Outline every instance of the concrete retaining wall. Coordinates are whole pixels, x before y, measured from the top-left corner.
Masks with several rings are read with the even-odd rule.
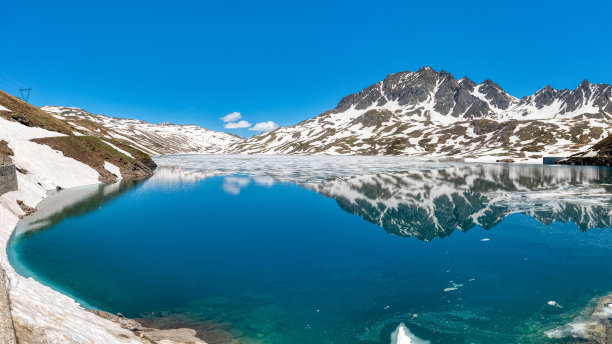
[[[11,164],[2,164],[2,161],[0,159],[0,195],[4,194],[4,193],[12,191],[16,191],[18,187],[16,171],[15,165]]]

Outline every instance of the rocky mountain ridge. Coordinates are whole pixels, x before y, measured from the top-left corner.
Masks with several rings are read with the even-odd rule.
[[[506,93],[501,87],[490,80],[477,84],[467,78],[455,79],[453,75],[444,71],[438,72],[427,66],[415,72],[402,72],[389,75],[384,80],[343,98],[336,108],[299,124],[256,136],[230,146],[229,151],[237,153],[405,155],[470,158],[513,159],[517,160],[538,159],[545,155],[569,156],[593,144],[611,132],[610,123],[612,116],[612,85],[592,84],[585,80],[576,90],[557,90],[548,86],[529,96],[518,99]]]
[[[335,108],[298,124],[248,138],[217,132],[191,125],[157,124],[92,114],[79,108],[48,106],[41,108],[84,134],[126,140],[152,155],[186,153],[296,154],[359,155],[397,155],[493,161],[540,161],[543,156],[569,156],[580,153],[612,133],[612,86],[607,84],[592,84],[585,80],[574,90],[559,90],[547,86],[531,95],[519,99],[508,94],[497,84],[490,80],[478,84],[466,77],[457,80],[452,74],[426,67],[414,72],[402,72],[389,75],[384,80],[343,98]]]

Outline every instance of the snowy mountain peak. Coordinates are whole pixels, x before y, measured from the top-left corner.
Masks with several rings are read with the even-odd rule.
[[[291,127],[282,128],[244,140],[229,147],[229,152],[244,153],[336,154],[450,156],[457,158],[477,158],[530,160],[541,159],[542,155],[566,156],[582,150],[584,146],[593,144],[612,131],[609,125],[612,114],[612,86],[605,84],[596,85],[584,82],[574,90],[558,90],[548,86],[531,95],[519,99],[505,92],[501,86],[489,79],[479,84],[465,77],[458,80],[446,71],[437,71],[430,67],[424,67],[414,72],[407,71],[388,75],[382,80],[342,99],[335,108]]]

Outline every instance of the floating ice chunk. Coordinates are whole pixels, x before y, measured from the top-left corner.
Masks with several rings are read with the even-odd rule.
[[[417,337],[413,334],[410,331],[405,325],[404,323],[400,323],[400,324],[396,329],[391,335],[391,344],[430,344],[430,341],[423,340]]]
[[[463,284],[452,282],[454,281],[449,281],[452,285],[452,287],[445,288],[444,291],[445,292],[456,290],[459,288],[464,286]]]

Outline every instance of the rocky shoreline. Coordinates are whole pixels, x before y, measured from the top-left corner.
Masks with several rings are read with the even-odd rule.
[[[612,294],[610,294],[601,298],[598,303],[587,325],[586,331],[587,337],[591,343],[602,344],[608,344],[612,343]]]
[[[98,310],[87,310],[104,319],[109,320],[117,324],[123,328],[135,334],[141,339],[143,343],[158,344],[156,343],[164,344],[168,341],[174,343],[183,343],[187,344],[194,343],[205,343],[202,339],[197,337],[197,332],[195,329],[185,328],[184,327],[180,328],[160,329],[151,327],[146,327],[140,322],[133,319],[126,318],[120,313],[116,315],[106,312]]]

